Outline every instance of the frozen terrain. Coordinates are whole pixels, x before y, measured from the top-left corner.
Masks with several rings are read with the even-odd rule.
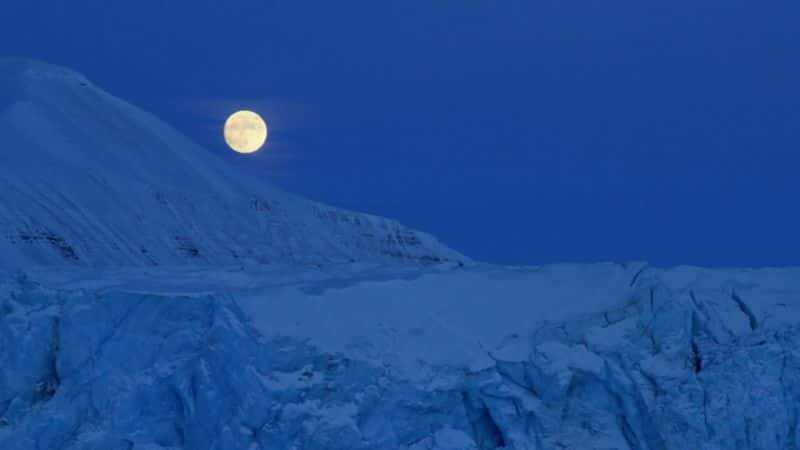
[[[662,450],[799,449],[800,391],[800,269],[718,270],[687,267],[659,270],[643,263],[501,267],[474,263],[430,237],[385,219],[337,209],[294,197],[239,175],[153,117],[101,91],[74,72],[40,63],[0,61],[0,392],[0,450],[98,450],[403,449],[407,450],[578,449]]]
[[[37,62],[0,59],[0,255],[0,268],[14,268],[27,265],[69,265],[85,267],[236,264],[241,263],[328,263],[363,259],[427,263],[466,259],[427,235],[404,227],[390,220],[330,207],[293,196],[241,175],[158,119],[100,90],[84,77],[69,70]]]
[[[96,280],[83,271],[5,273],[0,299],[0,448],[7,449],[561,449],[796,449],[800,382],[800,335],[796,324],[800,311],[800,270],[717,271],[686,267],[663,271],[638,265],[551,266],[513,269],[478,266],[466,268],[412,268],[344,264],[318,269],[263,267],[242,271],[238,269],[105,272]]]

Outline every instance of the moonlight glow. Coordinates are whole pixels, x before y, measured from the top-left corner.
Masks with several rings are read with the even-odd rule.
[[[226,120],[224,128],[224,137],[227,144],[235,151],[241,153],[252,153],[260,149],[266,141],[268,133],[267,123],[255,112],[243,110],[233,114]]]

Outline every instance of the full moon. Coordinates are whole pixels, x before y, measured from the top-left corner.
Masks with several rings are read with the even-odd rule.
[[[241,153],[253,153],[260,149],[264,144],[268,135],[267,123],[256,113],[251,111],[243,110],[233,113],[226,121],[224,127],[224,137],[227,144],[235,151]]]

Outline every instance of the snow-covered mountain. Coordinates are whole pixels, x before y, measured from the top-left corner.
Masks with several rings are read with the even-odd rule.
[[[326,206],[292,196],[237,172],[153,116],[104,92],[78,73],[42,63],[20,60],[0,60],[0,269],[30,265],[75,265],[92,267],[261,263],[269,262],[398,261],[425,263],[467,260],[428,235],[403,227],[394,221]]]
[[[38,63],[7,61],[0,63],[0,335],[0,450],[373,450],[496,450],[603,449],[658,450],[799,449],[800,441],[800,269],[716,270],[687,267],[657,269],[643,263],[501,267],[472,263],[424,234],[404,228],[389,220],[340,210],[297,198],[237,174],[155,118],[103,92],[74,72]]]

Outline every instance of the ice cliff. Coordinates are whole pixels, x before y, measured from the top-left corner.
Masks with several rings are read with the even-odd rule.
[[[798,351],[798,270],[714,271],[691,268],[664,270],[606,265],[550,267],[505,272],[486,267],[397,273],[383,267],[345,287],[340,284],[342,273],[305,273],[287,287],[287,273],[267,272],[243,275],[223,291],[207,290],[218,282],[206,273],[206,283],[189,283],[190,271],[152,280],[151,291],[133,291],[128,281],[100,286],[82,276],[5,274],[0,303],[0,449],[277,449],[796,449],[800,382],[800,355]],[[397,292],[418,317],[379,317],[380,311],[353,318],[348,304],[330,306],[340,330],[356,329],[339,349],[324,336],[338,331],[270,327],[271,321],[317,321],[306,305],[283,305],[291,311],[275,319],[275,304],[287,288],[327,304],[340,295],[360,295],[365,284],[377,295],[363,301],[381,302],[380,292]],[[458,292],[467,286],[480,286],[470,299],[418,295],[433,284]],[[586,285],[580,291],[556,281],[571,278]],[[511,321],[511,316],[527,316],[536,326]],[[453,354],[430,357],[428,346]],[[170,292],[169,282],[186,291]],[[413,341],[410,335],[437,337]],[[515,289],[497,297],[510,283]],[[116,281],[135,276],[117,274]]]

